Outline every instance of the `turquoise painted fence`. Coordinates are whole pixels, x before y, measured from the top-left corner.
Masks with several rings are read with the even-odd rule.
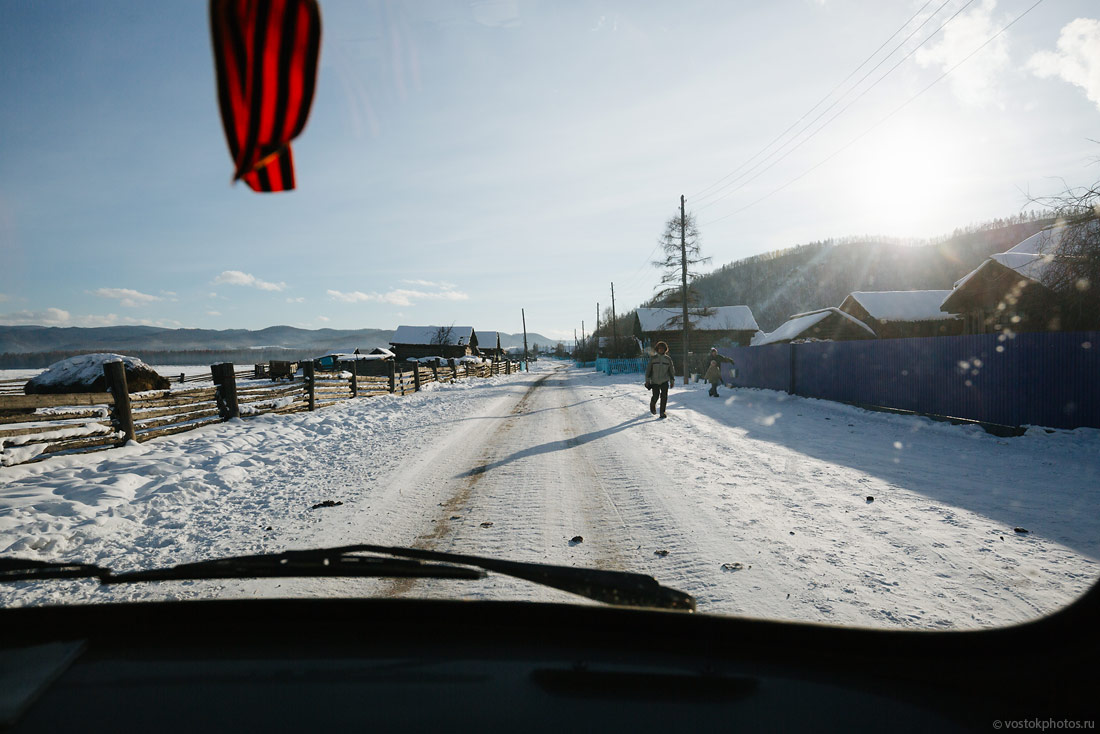
[[[617,359],[600,358],[596,360],[595,365],[596,369],[608,375],[619,373],[644,373],[649,360],[645,358]]]

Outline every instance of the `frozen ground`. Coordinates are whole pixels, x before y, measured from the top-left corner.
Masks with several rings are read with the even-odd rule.
[[[361,542],[408,545],[518,559],[639,571],[697,596],[700,611],[848,624],[941,628],[997,625],[1033,618],[1066,604],[1095,582],[1100,568],[1100,430],[1031,431],[1019,438],[997,438],[979,429],[878,413],[768,391],[723,389],[722,399],[708,398],[705,385],[673,388],[667,421],[650,416],[638,375],[607,376],[543,362],[532,374],[432,385],[417,395],[353,401],[310,414],[262,417],[96,454],[0,469],[0,554],[99,563],[122,571],[234,554]],[[376,594],[578,601],[576,596],[495,577],[480,582],[316,580],[177,583],[104,589],[85,581],[0,587],[2,605],[153,598]],[[326,499],[342,505],[311,509]]]

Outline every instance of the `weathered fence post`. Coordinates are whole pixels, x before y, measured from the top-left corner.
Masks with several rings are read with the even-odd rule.
[[[254,364],[253,375],[254,379],[262,379],[264,376],[264,368],[263,364]]]
[[[456,363],[454,358],[450,358],[448,361],[451,369],[452,374],[451,378],[452,384],[457,378],[457,368]]]
[[[421,388],[420,369],[420,363],[418,362],[414,364],[414,391],[419,392]]]
[[[307,389],[308,407],[308,411],[314,411],[316,406],[315,397],[315,367],[312,361],[308,361],[303,364],[303,374]]]
[[[511,361],[510,359],[505,361],[505,374],[510,376],[511,372]]]
[[[388,361],[389,392],[392,394],[395,393],[396,385],[396,366],[395,361]]]
[[[217,399],[219,410],[223,419],[227,420],[232,418],[236,418],[240,415],[233,363],[218,363],[211,366],[212,377],[217,389]]]
[[[126,440],[136,440],[136,436],[125,373],[124,363],[120,360],[104,363],[103,370],[107,388],[112,394],[114,401],[114,414],[117,427],[124,433]]]
[[[431,368],[433,376],[433,381],[437,382],[439,381],[438,370],[438,360],[432,363]]]
[[[184,384],[185,380],[185,373],[180,373],[179,378],[179,384]]]
[[[353,364],[353,368],[351,374],[351,378],[350,382],[352,397],[357,399],[358,395],[357,375],[358,367],[358,359]]]

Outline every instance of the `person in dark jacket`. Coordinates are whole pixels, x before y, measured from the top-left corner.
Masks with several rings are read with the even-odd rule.
[[[730,365],[732,374],[732,369],[735,365],[734,360],[728,357],[719,354],[716,347],[712,347],[710,351],[709,355],[706,359],[706,364],[708,365],[712,362],[717,362],[720,370],[722,362]],[[720,378],[719,382],[723,382]],[[709,382],[709,378],[706,378]]]
[[[666,418],[666,409],[669,387],[675,383],[675,366],[673,360],[667,354],[668,346],[663,340],[655,344],[656,355],[651,358],[646,368],[645,379],[646,388],[652,391],[650,409],[652,414],[656,414],[658,399],[660,400],[660,418]]]

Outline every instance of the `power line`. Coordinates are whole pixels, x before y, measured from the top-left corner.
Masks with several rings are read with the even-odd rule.
[[[704,195],[709,190],[720,184],[771,147],[774,143],[782,138],[831,96],[864,66],[926,8],[933,0],[927,0],[923,6],[919,9],[873,52],[850,72],[846,77],[785,130],[774,138],[759,151],[741,164],[731,172],[705,188],[687,198],[691,200]],[[928,17],[934,17],[944,5],[942,5]]]
[[[733,216],[767,199],[791,185],[825,164],[891,119],[902,110],[930,89],[995,40],[1045,0],[1037,0],[1036,2],[970,53],[883,118],[868,128],[837,150],[813,166],[762,197],[726,215],[710,221],[706,225],[713,224]]]
[[[948,19],[877,79],[820,126],[764,168],[759,171],[754,175],[720,197],[697,208],[697,212],[725,199],[740,190],[778,164],[792,153],[817,135],[879,84],[911,57],[924,45],[939,33],[971,4],[975,0],[967,0],[967,2],[962,6]],[[771,154],[765,159],[770,158],[792,143],[840,101],[839,98],[805,127],[793,138]],[[722,189],[727,188],[735,182],[731,182]],[[763,161],[752,168],[758,167]],[[875,68],[881,65],[881,61]]]

